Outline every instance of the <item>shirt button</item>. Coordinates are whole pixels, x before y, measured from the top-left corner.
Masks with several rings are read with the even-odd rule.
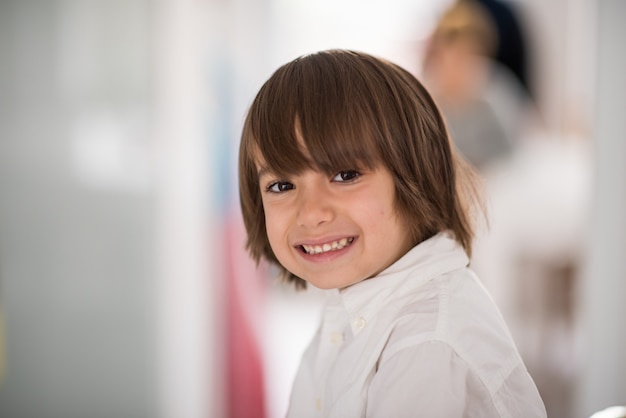
[[[366,322],[364,318],[362,317],[360,317],[354,321],[354,326],[358,329],[360,330],[364,328],[366,324]]]
[[[343,341],[343,336],[341,333],[337,332],[332,332],[330,338],[331,343],[335,345],[341,344]]]

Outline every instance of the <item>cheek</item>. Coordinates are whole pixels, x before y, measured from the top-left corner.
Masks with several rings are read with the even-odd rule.
[[[371,208],[369,211],[369,217],[375,222],[387,223],[388,222],[395,222],[398,218],[396,209],[393,203],[393,198],[385,197],[381,199],[372,200],[367,204],[365,205],[361,203],[360,207]]]
[[[387,205],[379,208],[376,212],[372,213],[371,220],[371,224],[376,226],[380,234],[390,239],[404,239],[404,236],[409,234],[408,224],[393,205]]]

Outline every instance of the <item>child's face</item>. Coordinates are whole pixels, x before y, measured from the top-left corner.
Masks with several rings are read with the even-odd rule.
[[[333,176],[314,170],[308,170],[298,175],[281,179],[258,164],[260,185],[266,221],[267,233],[271,247],[278,260],[287,270],[319,288],[344,288],[378,274],[407,252],[412,247],[406,223],[396,214],[394,206],[394,187],[392,175],[387,169],[380,167],[373,171],[345,170]]]

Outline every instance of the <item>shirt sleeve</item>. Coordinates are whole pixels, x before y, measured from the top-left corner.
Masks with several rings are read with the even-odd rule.
[[[371,418],[438,417],[495,417],[499,416],[487,389],[470,367],[447,343],[440,341],[429,341],[417,345],[413,345],[403,348],[381,363],[371,382],[368,394],[366,416]]]

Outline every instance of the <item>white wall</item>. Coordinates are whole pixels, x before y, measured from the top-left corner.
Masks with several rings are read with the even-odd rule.
[[[582,373],[580,377],[577,416],[584,417],[610,406],[626,404],[626,330],[624,323],[626,316],[626,167],[626,125],[624,117],[626,106],[626,53],[623,47],[626,31],[623,18],[626,14],[626,2],[618,0],[602,0],[597,3],[597,32],[596,45],[597,51],[594,61],[597,65],[594,138],[595,148],[595,195],[592,229],[588,246],[588,262],[579,296],[580,313],[583,326],[581,335],[582,353]]]
[[[103,2],[25,0],[0,2],[0,305],[5,321],[3,340],[6,369],[0,378],[0,417],[100,417],[123,416],[152,417],[156,416],[154,294],[155,260],[154,195],[151,182],[149,125],[151,115],[149,2],[142,0]]]
[[[210,125],[216,123],[210,110],[214,95],[213,86],[209,85],[206,72],[207,48],[212,33],[210,16],[217,2],[202,3],[191,0],[160,0],[154,2],[153,28],[154,46],[153,74],[154,114],[153,134],[155,157],[155,222],[157,249],[156,309],[154,318],[156,329],[158,414],[161,418],[198,418],[210,416],[223,416],[223,370],[221,361],[223,342],[221,325],[223,321],[221,256],[219,239],[220,223],[215,202],[211,201],[216,181],[221,181],[212,169],[210,156],[216,152],[217,145],[208,132]]]
[[[210,233],[216,222],[209,197],[213,182],[207,161],[212,149],[206,133],[209,91],[205,79],[207,19],[215,2],[131,0],[97,1],[69,0],[8,0],[0,2],[0,315],[0,382],[0,417],[100,418],[121,417],[195,418],[221,415],[218,324],[220,320],[219,257]]]

